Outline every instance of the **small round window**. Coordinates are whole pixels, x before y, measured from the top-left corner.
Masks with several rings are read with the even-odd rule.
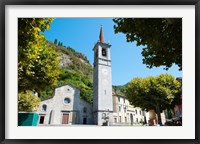
[[[65,98],[64,101],[65,104],[69,104],[70,102],[70,98]]]

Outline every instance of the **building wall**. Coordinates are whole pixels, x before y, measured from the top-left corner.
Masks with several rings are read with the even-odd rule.
[[[38,124],[40,125],[40,120],[43,115],[44,117],[44,124],[48,125],[49,124],[54,125],[58,125],[62,124],[63,118],[63,114],[65,114],[69,116],[68,120],[68,124],[83,124],[84,118],[86,118],[87,125],[88,124],[92,124],[92,105],[85,101],[80,99],[80,91],[74,87],[70,85],[65,85],[55,89],[54,93],[52,98],[45,100],[41,102],[38,110],[39,118]],[[69,98],[70,102],[68,104],[64,103],[64,100],[65,98]],[[42,110],[43,105],[46,105],[46,111]],[[84,110],[84,109],[86,109],[85,113]]]
[[[144,116],[145,112],[142,111],[141,108],[133,107],[135,106],[130,105],[130,103],[126,97],[119,95],[113,95],[113,106],[114,110],[113,115],[113,120],[114,124],[136,124],[141,122],[142,120],[143,122],[145,121],[145,117]]]
[[[114,124],[137,124],[141,122],[145,122],[151,125],[157,125],[157,116],[154,110],[151,110],[147,112],[146,111],[142,111],[142,109],[138,107],[133,107],[135,106],[131,105],[127,98],[125,96],[117,95],[113,95],[113,109],[114,107],[113,120]],[[164,112],[162,112],[161,115],[162,124],[165,124],[166,120]],[[181,110],[182,109],[177,107],[177,114],[179,114]],[[126,110],[123,108],[126,107]],[[122,108],[119,108],[120,107]]]

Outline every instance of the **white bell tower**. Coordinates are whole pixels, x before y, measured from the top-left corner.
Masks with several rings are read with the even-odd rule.
[[[94,119],[94,123],[98,125],[103,125],[103,123],[112,124],[113,118],[113,106],[112,87],[111,62],[110,53],[110,49],[111,45],[107,43],[104,42],[104,37],[102,27],[101,25],[99,40],[95,45],[93,49],[94,53],[94,65],[93,90],[94,91],[93,98],[93,107]]]

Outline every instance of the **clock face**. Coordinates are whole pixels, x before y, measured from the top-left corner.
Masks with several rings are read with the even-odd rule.
[[[108,70],[104,68],[103,70],[102,68],[102,72],[105,76],[106,75],[108,74]]]

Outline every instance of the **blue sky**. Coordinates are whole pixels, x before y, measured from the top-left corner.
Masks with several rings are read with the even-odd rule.
[[[142,64],[142,57],[141,52],[143,47],[141,46],[137,47],[135,42],[131,43],[126,43],[126,36],[121,33],[115,34],[113,29],[114,23],[111,18],[57,18],[51,23],[50,30],[44,32],[44,34],[48,40],[54,42],[55,38],[59,41],[63,42],[63,45],[72,47],[77,51],[82,53],[87,56],[88,60],[89,60],[91,65],[93,65],[93,61],[94,57],[93,54],[93,50],[94,44],[98,41],[100,29],[100,26],[103,25],[103,30],[104,34],[105,42],[110,42],[111,46],[111,53],[112,75],[112,85],[123,85],[131,80],[136,77],[140,77],[155,76],[159,75],[163,73],[167,73],[171,74],[176,77],[181,77],[183,72],[178,70],[178,66],[175,65],[167,71],[163,69],[165,67],[157,67],[151,69],[147,68],[145,64]]]

